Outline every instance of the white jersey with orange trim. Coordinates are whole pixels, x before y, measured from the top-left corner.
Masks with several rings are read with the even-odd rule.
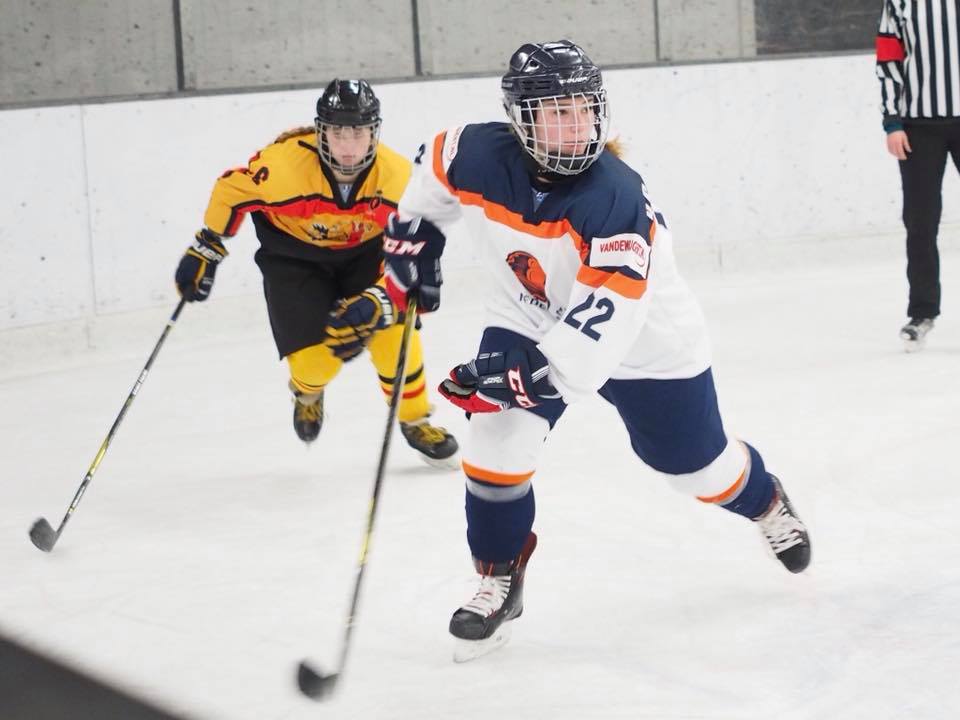
[[[588,170],[563,182],[544,184],[533,180],[527,158],[507,123],[469,124],[441,133],[419,152],[410,181],[398,205],[401,221],[421,217],[443,229],[463,215],[473,232],[494,287],[484,294],[487,312],[486,325],[504,328],[534,339],[550,363],[550,379],[568,404],[596,392],[609,379],[674,379],[695,377],[710,366],[710,350],[702,313],[692,293],[677,272],[671,236],[661,213],[649,202],[642,178],[608,150]]]

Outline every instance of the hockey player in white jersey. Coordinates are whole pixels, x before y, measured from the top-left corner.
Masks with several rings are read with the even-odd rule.
[[[510,621],[521,615],[524,571],[536,544],[532,479],[545,438],[568,404],[597,392],[618,410],[637,456],[682,492],[754,521],[780,562],[791,572],[802,572],[811,560],[808,534],[775,476],[768,473],[757,449],[725,433],[718,408],[703,317],[695,299],[677,272],[668,225],[649,199],[643,180],[607,147],[608,109],[601,73],[580,48],[567,41],[524,45],[513,54],[501,87],[509,123],[470,124],[444,132],[422,148],[412,176],[385,236],[387,288],[401,307],[410,292],[417,295],[422,312],[436,311],[440,300],[440,259],[446,239],[441,228],[467,214],[484,227],[486,237],[476,238],[495,283],[486,295],[487,318],[476,358],[454,368],[439,391],[470,414],[469,436],[462,463],[466,478],[467,539],[480,580],[475,597],[453,614],[449,628],[459,642],[455,659],[469,659],[505,642]]]

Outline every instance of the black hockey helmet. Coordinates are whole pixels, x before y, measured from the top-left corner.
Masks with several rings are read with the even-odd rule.
[[[528,43],[523,45],[511,56],[508,72],[502,77],[501,84],[505,103],[512,104],[521,99],[567,95],[577,92],[600,92],[603,88],[601,72],[580,47],[567,40],[538,44]]]
[[[326,124],[342,126],[357,126],[368,125],[380,121],[380,103],[372,88],[366,80],[344,80],[334,79],[326,88],[316,104],[317,120]]]
[[[346,174],[354,174],[368,167],[375,158],[381,124],[380,103],[369,83],[364,79],[352,80],[335,79],[330,82],[317,102],[315,123],[318,135],[318,146],[321,158],[326,164]],[[344,166],[333,158],[327,140],[327,132],[333,127],[344,128],[371,128],[371,141],[368,150],[360,161],[351,165]]]
[[[581,48],[568,40],[561,40],[556,42],[523,44],[511,57],[508,71],[501,80],[504,107],[523,147],[544,170],[562,175],[576,175],[590,166],[603,151],[609,126],[608,109],[601,71]],[[561,98],[583,98],[593,111],[593,126],[590,130],[590,140],[584,153],[563,154],[558,150],[550,150],[535,136],[535,127],[540,111],[558,103]]]

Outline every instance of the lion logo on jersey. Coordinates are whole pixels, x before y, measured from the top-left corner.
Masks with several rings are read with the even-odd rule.
[[[546,275],[537,259],[523,251],[514,251],[507,256],[506,261],[524,288],[536,299],[544,303],[549,303],[545,289]]]

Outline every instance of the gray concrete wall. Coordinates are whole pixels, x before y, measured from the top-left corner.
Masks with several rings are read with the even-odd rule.
[[[277,0],[267,3],[255,3],[242,0],[181,0],[185,88],[201,90],[301,83],[324,85],[335,76],[359,76],[371,78],[399,78],[415,75],[411,2],[407,0]]]
[[[876,0],[789,0],[755,0],[757,55],[764,55],[785,53],[868,49],[872,48],[883,3]]]
[[[756,56],[756,43],[754,21],[754,0],[659,0],[657,8],[658,14],[660,61],[714,60]]]
[[[0,106],[71,100],[300,85],[319,88],[335,76],[363,76],[375,81],[457,74],[502,73],[510,54],[524,42],[567,38],[578,43],[602,66],[731,59],[781,52],[870,47],[877,0],[701,0],[339,0],[94,0],[0,0]]]
[[[845,57],[796,59],[772,62],[700,63],[607,71],[605,79],[612,106],[613,133],[623,141],[626,161],[643,173],[688,261],[737,269],[765,269],[787,262],[823,263],[822,258],[899,248],[899,175],[883,146],[870,53]],[[308,120],[318,93],[313,88],[294,91],[221,95],[0,112],[0,156],[9,170],[0,179],[0,329],[95,316],[175,303],[172,270],[202,219],[213,181],[225,168],[238,165],[281,130]],[[384,142],[410,158],[435,129],[502,117],[496,77],[376,85],[384,110]],[[258,245],[249,221],[230,245],[231,255],[217,279],[215,298],[260,292],[261,282],[251,256]],[[471,267],[479,256],[474,244],[450,241],[444,257],[445,269]],[[960,204],[944,208],[943,223],[960,230]],[[960,197],[960,180],[951,174],[945,196]]]
[[[64,0],[0,0],[0,104],[104,96],[149,94],[177,90],[177,80],[172,3],[152,0],[86,0],[79,2]]]
[[[525,42],[568,39],[580,44],[594,61],[601,65],[649,63],[656,60],[656,40],[654,0],[594,0],[588,3],[581,0],[487,0],[483,2],[453,2],[449,0],[419,0],[419,32],[423,75],[441,75],[455,73],[497,73],[503,71],[512,52]]]

